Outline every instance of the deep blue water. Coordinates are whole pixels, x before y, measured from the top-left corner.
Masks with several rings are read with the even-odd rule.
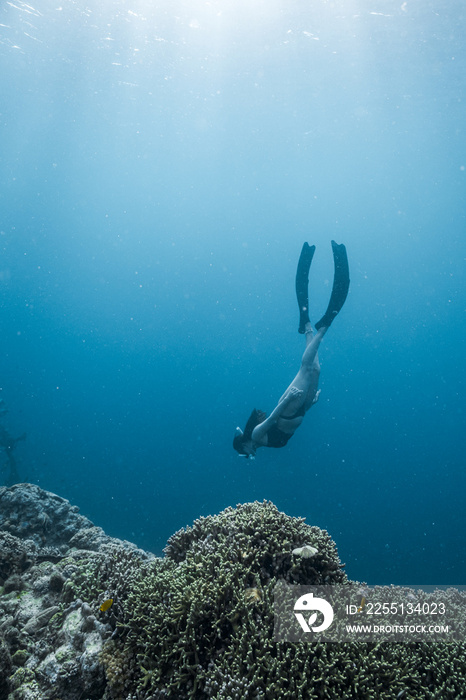
[[[466,584],[465,370],[466,126],[466,13],[462,1],[342,0],[338,2],[281,0],[59,2],[10,0],[0,7],[0,394],[9,410],[0,423],[13,435],[28,434],[15,450],[20,477],[68,498],[108,533],[160,553],[170,534],[199,517],[245,501],[270,499],[282,510],[330,531],[351,578],[371,583]],[[303,240],[317,244],[311,279],[311,318],[316,322],[327,306],[333,275],[330,239],[347,244],[352,282],[347,303],[325,338],[321,351],[321,399],[284,450],[260,450],[254,462],[239,459],[230,446],[236,425],[243,425],[254,406],[270,411],[298,369],[304,341],[299,334],[293,275]]]

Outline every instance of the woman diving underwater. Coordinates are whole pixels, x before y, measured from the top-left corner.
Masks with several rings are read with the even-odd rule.
[[[347,296],[349,287],[349,271],[346,249],[343,244],[339,245],[331,241],[334,263],[334,282],[328,307],[324,315],[315,325],[316,333],[313,334],[308,312],[309,303],[308,298],[309,272],[315,248],[304,243],[299,259],[296,276],[296,291],[300,315],[299,332],[306,335],[306,346],[299,371],[268,418],[263,411],[254,409],[247,422],[244,431],[237,427],[233,446],[240,456],[253,459],[258,447],[284,447],[302,422],[305,414],[318,399],[320,392],[318,385],[320,370],[318,351],[321,342],[332,322],[343,306]]]

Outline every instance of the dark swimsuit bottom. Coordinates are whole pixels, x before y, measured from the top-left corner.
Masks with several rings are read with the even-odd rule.
[[[294,433],[286,433],[277,427],[276,423],[267,431],[267,447],[280,448],[285,446]],[[281,420],[293,420],[298,417],[305,415],[304,403],[292,416],[281,416]]]

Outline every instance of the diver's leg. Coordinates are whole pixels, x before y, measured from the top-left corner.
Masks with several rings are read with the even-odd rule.
[[[309,345],[313,338],[314,332],[311,325],[310,321],[307,321],[304,327],[305,338],[306,340],[306,349],[308,345]]]
[[[332,240],[331,242],[334,260],[334,279],[332,291],[328,307],[324,315],[315,325],[317,330],[323,327],[328,328],[343,306],[347,296],[350,282],[349,277],[349,269],[346,249],[343,244],[339,245]]]
[[[309,332],[306,333],[306,348],[302,357],[301,366],[297,374],[287,389],[281,397],[280,402],[288,393],[290,388],[293,386],[302,391],[304,396],[291,402],[287,410],[287,414],[293,414],[305,402],[306,408],[312,404],[317,390],[320,372],[320,366],[318,358],[318,350],[321,342],[327,330],[325,327],[320,328],[314,336],[312,336],[312,330],[309,323]]]
[[[298,263],[296,275],[295,285],[300,317],[299,327],[298,331],[303,335],[306,331],[306,326],[310,321],[308,312],[309,308],[308,290],[309,284],[309,273],[310,267],[315,250],[315,246],[310,246],[306,241],[303,245]]]
[[[318,354],[318,352],[313,353],[315,358],[309,357],[305,357],[305,362],[307,366],[308,360],[312,362],[310,370],[306,369],[302,372],[306,372],[307,385],[307,389],[304,401],[305,412],[317,401],[320,393],[318,387],[320,375],[320,364]],[[310,323],[306,325],[306,351],[313,339],[313,331]]]
[[[310,371],[316,367],[319,367],[318,354],[318,350],[324,336],[328,328],[323,326],[317,331],[315,335],[312,335],[312,329],[309,323],[309,330],[306,331],[306,347],[301,360],[301,370]]]

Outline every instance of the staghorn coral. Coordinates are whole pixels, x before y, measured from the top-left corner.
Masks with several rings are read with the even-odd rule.
[[[462,643],[411,644],[339,643],[293,644],[273,641],[273,588],[278,581],[304,584],[349,583],[342,569],[334,544],[327,533],[279,512],[273,504],[265,502],[239,505],[236,509],[228,508],[218,515],[199,519],[190,527],[176,533],[168,542],[165,559],[144,564],[132,583],[126,602],[121,634],[105,646],[102,659],[107,668],[108,685],[105,699],[171,700],[202,699],[231,700],[280,698],[284,700],[341,699],[393,700],[397,696],[407,698],[461,698],[466,678],[466,645]],[[301,548],[313,556],[298,556],[292,551]]]
[[[192,526],[173,535],[168,542],[165,560],[146,564],[134,581],[126,602],[125,633],[121,640],[125,658],[139,660],[123,684],[126,695],[136,692],[140,698],[157,697],[156,693],[163,691],[173,698],[209,697],[214,688],[223,684],[220,680],[227,673],[236,679],[233,683],[237,697],[246,697],[251,688],[266,688],[268,669],[273,653],[266,647],[273,625],[273,588],[278,579],[304,584],[345,583],[346,579],[334,544],[327,533],[280,512],[273,504],[255,502],[228,509],[217,515],[199,519]],[[315,545],[316,553],[313,559],[292,557],[292,550],[308,541]],[[121,697],[122,687],[120,676],[112,698]]]
[[[110,597],[114,599],[114,606],[110,607],[109,617],[114,615],[121,601],[123,601],[128,593],[133,575],[138,571],[141,563],[154,557],[139,550],[128,549],[112,543],[103,545],[98,552],[78,550],[61,561],[60,567],[68,579],[63,587],[63,600],[68,603],[78,598],[98,610],[101,603]]]
[[[229,507],[217,515],[201,518],[195,521],[192,526],[179,531],[170,538],[164,551],[168,559],[177,562],[193,560],[204,565],[207,558],[214,566],[227,561],[241,564],[246,568],[250,568],[264,581],[279,577],[291,583],[318,584],[327,583],[331,584],[347,582],[334,543],[326,531],[306,524],[303,518],[293,518],[281,512],[270,502],[241,504],[234,508]],[[309,562],[292,557],[292,551],[309,542],[313,543],[316,553]]]

